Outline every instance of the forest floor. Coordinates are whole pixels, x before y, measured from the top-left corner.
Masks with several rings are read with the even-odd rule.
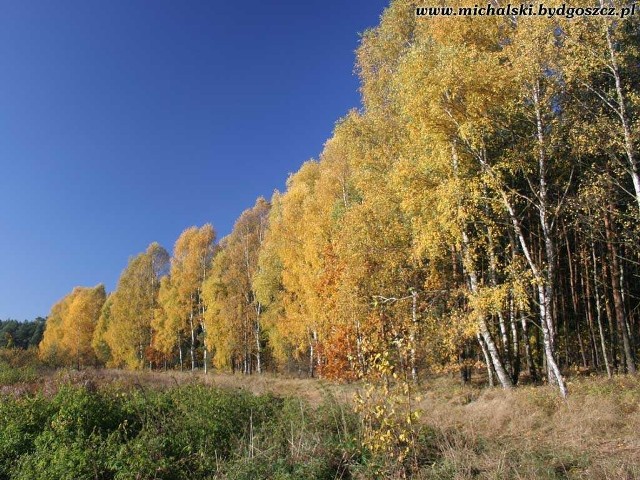
[[[640,479],[640,377],[620,376],[609,379],[598,376],[573,377],[568,379],[569,399],[563,401],[553,388],[545,386],[522,386],[510,391],[485,388],[480,384],[462,385],[452,377],[443,376],[426,380],[419,387],[421,416],[420,423],[431,431],[438,459],[415,478],[532,478]],[[134,372],[104,369],[96,370],[88,369],[79,372],[70,370],[50,371],[31,382],[16,383],[0,387],[0,393],[18,395],[36,391],[55,393],[57,386],[63,383],[98,387],[113,385],[119,388],[164,389],[192,384],[206,384],[229,390],[242,389],[257,394],[271,393],[276,396],[303,398],[313,407],[320,405],[327,396],[345,404],[351,404],[355,394],[364,388],[359,382],[345,384],[312,379],[289,378],[270,374],[249,376],[215,373],[204,376],[202,372]]]

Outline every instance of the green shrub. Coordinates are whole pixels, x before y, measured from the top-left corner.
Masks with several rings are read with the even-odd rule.
[[[0,404],[0,480],[52,479],[163,479],[248,478],[319,479],[348,478],[351,467],[360,461],[358,442],[358,421],[353,413],[335,402],[328,402],[316,409],[297,399],[282,399],[269,395],[255,396],[243,391],[228,391],[197,385],[178,387],[165,391],[137,389],[128,392],[114,387],[96,389],[90,385],[81,387],[68,385],[60,388],[57,394],[48,398],[41,395],[4,399]]]
[[[18,398],[6,398],[0,400],[0,479],[8,479],[21,456],[28,454],[35,449],[35,440],[45,429],[53,412],[53,404],[42,396],[38,396]]]
[[[19,383],[28,383],[36,381],[38,376],[35,368],[31,366],[27,366],[14,368],[0,362],[0,385],[13,385]]]

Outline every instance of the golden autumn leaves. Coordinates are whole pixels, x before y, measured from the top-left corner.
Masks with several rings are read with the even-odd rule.
[[[63,363],[78,366],[90,364],[96,362],[96,355],[92,347],[92,342],[95,326],[106,297],[105,289],[102,284],[92,288],[76,287],[69,295],[53,306],[47,320],[45,334],[39,346],[41,356],[48,361],[55,363]]]

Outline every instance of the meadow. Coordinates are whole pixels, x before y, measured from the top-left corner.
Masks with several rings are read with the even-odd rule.
[[[354,396],[367,387],[359,382],[343,383],[269,375],[239,375],[196,372],[133,372],[105,369],[48,369],[36,364],[30,353],[2,351],[0,363],[0,479],[363,479],[386,478],[446,479],[564,479],[640,479],[640,381],[632,376],[608,378],[585,376],[568,379],[572,394],[564,401],[548,386],[526,386],[510,391],[484,388],[480,383],[460,384],[456,377],[440,376],[424,380],[418,389],[421,401],[414,406],[421,416],[412,429],[411,451],[402,462],[392,452],[376,452],[365,440],[370,425],[354,405]]]

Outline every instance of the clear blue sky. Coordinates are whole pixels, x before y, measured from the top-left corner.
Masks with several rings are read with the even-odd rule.
[[[52,304],[76,286],[103,283],[112,291],[129,257],[145,249],[150,242],[158,241],[170,251],[182,229],[211,221],[221,237],[229,232],[236,218],[261,195],[268,198],[307,159],[318,155],[336,120],[360,104],[357,78],[353,73],[355,51],[362,31],[377,24],[387,0],[205,1],[185,0],[69,0],[62,2],[39,0],[0,0],[0,318],[30,319],[47,314]]]

